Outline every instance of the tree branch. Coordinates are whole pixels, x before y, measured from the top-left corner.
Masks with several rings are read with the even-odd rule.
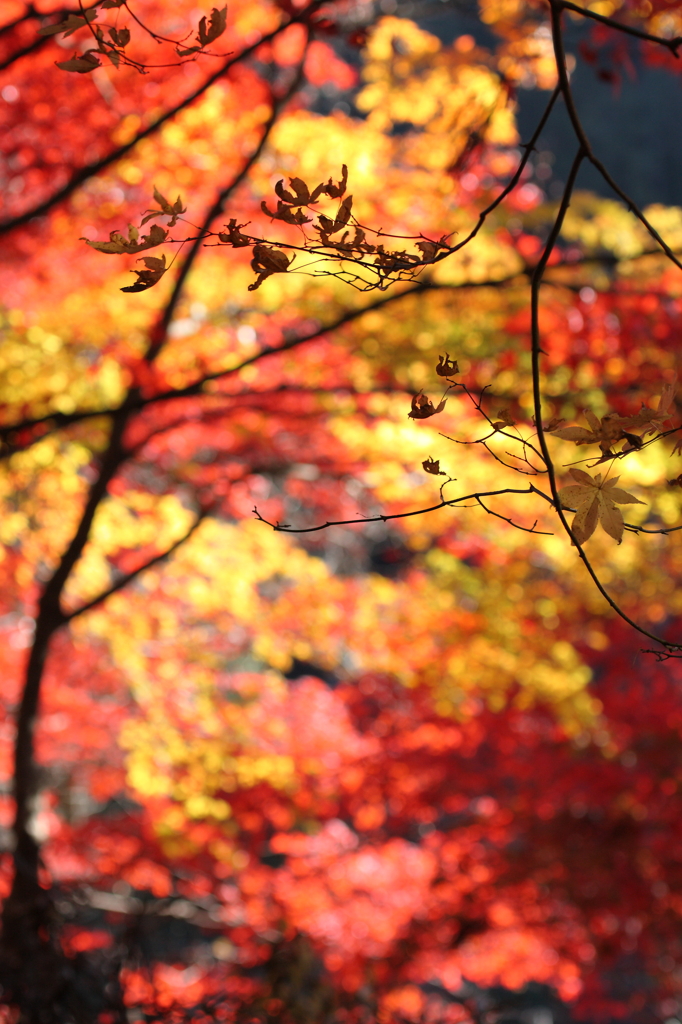
[[[262,517],[256,506],[253,511],[256,518],[276,531],[299,534],[318,532],[333,526],[358,525],[375,522],[386,522],[421,515],[449,507],[454,507],[466,501],[478,501],[482,498],[499,496],[509,494],[520,494],[541,493],[534,486],[530,485],[524,489],[507,488],[490,491],[475,492],[453,499],[444,500],[435,505],[425,508],[402,513],[386,514],[350,520],[329,521],[313,527],[303,528],[295,528],[285,524],[270,522]]]
[[[534,412],[539,446],[546,466],[553,504],[565,531],[575,547],[581,560],[597,589],[615,613],[639,633],[669,649],[682,649],[682,645],[671,644],[642,627],[626,613],[608,593],[568,523],[559,497],[555,472],[542,422],[542,400],[540,378],[541,336],[539,324],[539,300],[544,271],[557,241],[568,209],[580,166],[585,158],[590,159],[590,150],[576,114],[574,126],[579,142],[579,147],[566,184],[557,215],[541,258],[536,267],[531,280],[531,353]],[[566,67],[560,19],[554,5],[554,0],[550,0],[552,12],[555,53],[563,93],[568,102],[572,102]]]
[[[206,235],[216,217],[223,211],[225,203],[242,183],[260,157],[279,115],[284,107],[291,99],[300,86],[303,73],[303,62],[301,62],[290,85],[281,97],[273,98],[270,116],[264,126],[260,140],[252,153],[230,183],[219,192],[215,200],[203,219],[199,232],[183,262],[177,277],[170,297],[156,326],[152,331],[149,346],[144,358],[150,363],[156,358],[168,338],[168,331],[188,276],[202,248]]]
[[[619,31],[640,39],[664,46],[670,50],[674,57],[679,58],[678,50],[682,42],[682,37],[676,37],[672,39],[654,35],[619,22],[609,17],[599,14],[588,8],[581,7],[567,0],[559,0],[558,4],[561,8],[569,10]]]
[[[14,30],[27,21],[38,20],[45,22],[49,18],[55,17],[54,24],[58,24],[71,14],[78,13],[90,9],[98,4],[101,0],[94,0],[93,4],[76,7],[56,9],[46,12],[39,12],[32,4],[28,4],[25,13],[12,21],[0,27],[0,37]],[[34,40],[11,54],[0,63],[0,73],[22,58],[38,51],[54,41],[50,36],[37,36]]]
[[[229,69],[251,56],[264,44],[272,41],[290,25],[307,20],[316,9],[321,6],[324,0],[313,0],[305,9],[295,14],[275,29],[244,49],[241,53],[227,61],[186,97],[161,115],[139,132],[128,142],[116,148],[104,157],[85,165],[72,175],[68,182],[46,199],[20,214],[0,223],[0,237],[27,223],[34,218],[42,216],[73,193],[83,183],[122,158],[141,141],[157,132],[161,127],[203,95],[207,89],[222,77]]]
[[[111,585],[108,589],[78,608],[70,612],[62,613],[62,622],[66,624],[90,610],[124,588],[141,574],[169,557],[194,534],[200,524],[209,514],[208,510],[201,512],[188,531],[176,541],[165,551],[153,557],[146,562]]]
[[[662,237],[649,221],[639,207],[620,187],[612,177],[604,165],[595,155],[578,115],[569,82],[561,24],[561,11],[565,4],[565,0],[549,0],[550,4],[553,41],[560,88],[563,95],[567,110],[577,138],[586,157],[598,171],[606,182],[626,205],[628,209],[642,224],[659,245],[668,258],[681,270],[682,263]]]
[[[497,198],[482,211],[475,226],[463,240],[435,258],[434,263],[444,259],[461,249],[466,245],[478,234],[489,214],[495,210],[517,185],[541,134],[551,114],[555,103],[561,92],[561,86],[557,85],[541,118],[529,142],[521,147],[525,150],[524,154],[513,177]]]
[[[519,278],[521,274],[513,274],[506,278],[450,285],[425,280],[410,288],[383,296],[369,305],[346,311],[331,323],[290,338],[277,347],[264,348],[232,367],[205,375],[187,386],[149,396],[143,396],[138,393],[130,397],[125,408],[136,411],[160,402],[199,396],[206,384],[237,374],[246,367],[256,364],[262,359],[275,356],[321,337],[359,319],[364,315],[407,297],[437,290],[460,290],[502,286]],[[42,425],[54,424],[56,429],[63,429],[73,424],[100,417],[114,415],[123,408],[123,404],[119,407],[76,412],[67,414],[58,412],[0,427],[0,440],[6,440],[16,433],[31,430]],[[44,433],[25,444],[13,447],[11,451],[4,453],[5,457],[25,448],[46,436]]]

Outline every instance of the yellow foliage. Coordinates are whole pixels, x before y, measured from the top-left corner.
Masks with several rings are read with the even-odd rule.
[[[403,158],[414,164],[436,170],[445,170],[457,160],[473,133],[495,144],[510,145],[518,141],[508,95],[498,75],[483,63],[473,63],[456,52],[442,50],[439,40],[406,19],[382,18],[371,33],[363,75],[367,83],[357,98],[358,108],[368,113],[368,125],[376,131],[385,132],[397,124],[409,124],[422,131],[409,136],[400,147]]]

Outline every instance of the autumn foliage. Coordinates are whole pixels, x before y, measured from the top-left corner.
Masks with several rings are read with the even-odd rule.
[[[25,1024],[216,1021],[300,1024],[489,1024],[506,1014],[646,1024],[682,1013],[682,590],[680,424],[676,386],[682,306],[682,210],[658,205],[639,210],[604,167],[614,200],[580,190],[580,166],[598,163],[572,103],[563,26],[583,25],[581,60],[616,69],[633,54],[676,75],[682,20],[680,3],[479,0],[479,18],[495,45],[435,35],[431,4],[412,3],[410,17],[385,2],[235,0],[230,6],[115,0],[79,5],[5,3],[0,28],[0,103],[3,221],[0,393],[1,861],[0,1021]],[[548,118],[563,104],[570,113],[578,151],[570,178],[554,189],[536,172],[536,139],[520,140],[515,119],[518,86],[545,90]]]

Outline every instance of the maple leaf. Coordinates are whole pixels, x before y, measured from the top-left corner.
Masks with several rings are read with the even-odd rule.
[[[286,272],[294,257],[289,258],[283,251],[261,244],[254,245],[251,267],[258,275],[257,281],[248,286],[248,291],[253,291],[259,288],[263,281],[273,274]]]
[[[624,441],[622,452],[642,448],[643,438],[662,430],[673,414],[674,410],[673,402],[677,388],[675,382],[665,385],[655,410],[643,406],[638,413],[632,416],[622,416],[616,413],[607,413],[600,421],[589,409],[584,413],[590,428],[576,427],[562,427],[551,431],[555,436],[571,441],[578,445],[599,443],[604,455],[602,461],[613,456],[611,449],[612,445],[619,441]],[[632,433],[633,429],[645,428],[642,436]]]
[[[114,28],[110,28],[109,31],[110,36],[114,44],[119,47],[124,48],[130,40],[130,30],[127,28],[118,29]]]
[[[247,246],[252,244],[252,240],[247,236],[241,233],[241,229],[247,224],[237,224],[236,218],[231,218],[229,222],[226,226],[227,232],[221,232],[218,236],[221,242],[231,244],[234,248]]]
[[[225,32],[226,28],[227,6],[220,9],[212,8],[210,15],[210,19],[208,23],[205,16],[201,18],[199,24],[198,39],[201,47],[205,47],[215,40]]]
[[[45,37],[61,33],[63,32],[65,38],[71,35],[79,29],[84,27],[90,23],[97,15],[97,9],[91,9],[80,14],[69,14],[65,20],[57,24],[46,26],[38,30],[37,34]]]
[[[309,202],[314,202],[318,199],[320,195],[324,194],[331,198],[341,198],[344,194],[347,186],[348,176],[348,168],[344,163],[342,166],[342,179],[338,184],[334,184],[331,178],[325,183],[322,183],[314,189]]]
[[[283,179],[279,180],[275,186],[275,192],[281,200],[291,206],[301,206],[308,205],[311,201],[311,195],[307,185],[301,178],[294,177],[289,179],[293,193],[285,189]]]
[[[71,58],[65,61],[55,62],[57,67],[66,71],[81,73],[89,73],[102,65],[96,54],[97,51],[90,50],[77,57]]]
[[[164,254],[160,257],[142,257],[141,260],[145,265],[146,269],[141,271],[137,270],[131,271],[137,275],[137,281],[132,285],[121,288],[121,292],[140,292],[145,291],[157,284],[166,271],[166,258]]]
[[[179,195],[173,205],[159,192],[155,185],[153,192],[154,198],[159,205],[160,209],[156,210],[150,209],[145,211],[145,215],[141,221],[141,226],[144,226],[147,222],[156,217],[163,216],[169,217],[168,228],[174,227],[177,222],[178,217],[185,212],[187,208],[183,207],[181,198]]]
[[[621,451],[638,450],[643,447],[644,443],[642,437],[636,435],[624,430],[622,435],[625,441]]]
[[[424,239],[415,243],[417,249],[421,250],[422,256],[422,261],[426,263],[432,263],[440,249],[447,248],[442,238],[437,242],[428,239]]]
[[[225,32],[226,26],[227,6],[219,10],[213,7],[208,24],[205,16],[201,18],[198,29],[196,45],[182,49],[178,47],[176,50],[177,54],[182,57],[189,56],[199,52]]]
[[[599,443],[602,439],[601,422],[590,410],[586,410],[585,416],[590,426],[588,429],[580,426],[555,428],[550,431],[553,435],[562,439],[572,441],[578,445],[586,444]]]
[[[353,197],[349,194],[342,202],[337,213],[331,233],[334,233],[340,230],[348,224],[351,214]]]
[[[419,262],[419,258],[413,254],[410,254],[405,251],[387,251],[381,243],[376,248],[377,255],[375,258],[374,263],[380,266],[387,271],[403,270],[409,269]]]
[[[652,435],[658,431],[662,431],[667,423],[675,412],[674,401],[678,385],[674,382],[665,385],[659,398],[657,409],[651,415],[648,421],[648,428],[644,431],[643,436]]]
[[[328,245],[339,246],[339,243],[329,242],[328,238],[324,237],[336,233],[348,224],[351,215],[353,196],[348,196],[341,204],[334,220],[322,214],[318,216],[318,223],[315,227],[319,231],[323,238],[324,244]],[[361,246],[364,241],[364,232],[358,242]]]
[[[372,244],[367,242],[364,230],[362,230],[359,226],[355,225],[354,228],[354,236],[350,244],[352,248],[359,249],[364,252],[371,253],[375,251],[376,247]]]
[[[584,471],[573,468],[569,471],[576,483],[561,488],[558,493],[562,508],[576,509],[571,529],[576,539],[581,545],[593,534],[599,521],[606,533],[620,544],[622,540],[624,525],[622,514],[616,504],[645,503],[616,486],[619,477],[602,481],[601,474],[597,474],[594,478]]]
[[[508,409],[505,408],[498,411],[498,419],[491,424],[496,431],[507,426],[514,426],[515,422],[509,413]]]
[[[297,226],[310,222],[312,218],[306,217],[302,209],[293,210],[291,206],[279,201],[276,212],[271,211],[268,207],[266,201],[261,201],[261,208],[264,213],[273,219],[278,219]]]
[[[105,43],[100,52],[106,52],[112,64],[117,68],[119,67],[120,63],[120,55],[118,51],[110,44]],[[104,47],[108,47],[110,48],[105,51]]]
[[[423,469],[428,473],[434,475],[446,475],[446,473],[440,470],[439,460],[435,460],[430,457],[422,462]]]
[[[149,234],[139,239],[139,231],[133,225],[129,225],[128,237],[127,239],[119,232],[115,230],[110,232],[110,242],[100,242],[81,238],[89,245],[98,251],[109,254],[133,254],[157,246],[165,241],[168,231],[158,225],[152,225]]]
[[[646,410],[634,417],[623,417],[613,412],[607,414],[600,419],[590,410],[585,410],[585,416],[590,428],[576,426],[555,428],[550,431],[553,435],[562,439],[572,441],[578,446],[589,444],[599,444],[603,453],[603,457],[601,461],[613,457],[611,446],[622,439],[626,442],[623,450],[641,447],[641,438],[628,432],[627,428],[648,423],[655,414],[652,410]]]
[[[459,372],[459,368],[457,360],[452,360],[447,352],[444,356],[439,356],[439,361],[436,367],[436,373],[442,377],[449,377]]]
[[[408,414],[408,418],[419,419],[425,419],[443,411],[447,400],[444,397],[436,408],[429,398],[421,392],[412,398],[411,406],[411,410]]]
[[[328,237],[331,233],[335,222],[330,218],[324,215],[320,214],[318,218],[318,223],[313,227],[319,232],[324,245],[329,245],[333,244]]]

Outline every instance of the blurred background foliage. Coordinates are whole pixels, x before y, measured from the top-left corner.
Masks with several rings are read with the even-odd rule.
[[[476,12],[448,4],[334,3],[310,37],[295,23],[215,81],[198,99],[53,206],[5,235],[0,363],[0,504],[3,894],[10,892],[13,724],[41,592],[73,537],[111,441],[111,412],[132,393],[140,399],[124,433],[128,453],[97,507],[89,539],[63,590],[65,613],[75,612],[148,562],[148,570],[54,634],[48,656],[37,739],[41,783],[32,827],[43,848],[43,885],[54,896],[57,941],[73,969],[62,1020],[123,1020],[450,1021],[566,1019],[648,1021],[675,1018],[682,998],[679,781],[682,704],[678,662],[657,663],[607,610],[541,498],[515,494],[480,505],[293,536],[274,531],[253,515],[303,528],[325,522],[408,513],[454,495],[527,486],[508,460],[509,437],[473,445],[488,430],[468,396],[455,390],[438,419],[409,420],[410,396],[443,392],[435,366],[446,352],[458,360],[461,378],[494,420],[505,409],[524,437],[532,435],[527,276],[550,229],[566,158],[562,124],[546,130],[519,186],[487,220],[473,242],[408,285],[365,295],[314,271],[273,275],[254,293],[248,253],[206,246],[190,270],[153,365],[143,358],[173,292],[174,276],[138,296],[122,293],[136,258],[97,254],[83,243],[138,219],[156,188],[188,205],[183,238],[255,149],[271,113],[271,94],[302,62],[304,79],[224,213],[267,237],[273,227],[259,206],[283,176],[323,182],[347,163],[357,219],[400,236],[463,237],[516,168],[537,103],[546,102],[556,74],[542,5],[486,0]],[[583,412],[633,414],[676,378],[682,281],[621,204],[596,192],[588,173],[571,207],[541,298],[546,416],[581,422]],[[53,38],[2,72],[3,182],[8,222],[33,210],[77,169],[124,143],[207,75],[204,58],[173,69],[104,68],[78,77],[54,68],[62,44]],[[679,175],[661,179],[679,159],[679,139],[629,100],[670,110],[680,81],[647,52],[626,58],[576,22],[570,31],[578,99],[600,144],[673,249],[682,242]],[[628,534],[620,548],[604,535],[589,541],[592,562],[626,611],[669,637],[680,629],[682,553],[678,536]],[[681,516],[674,439],[628,457],[622,483],[646,503],[630,520],[672,528]],[[253,45],[301,5],[233,0],[220,53]],[[139,0],[134,10],[161,32],[178,34],[210,5]],[[659,32],[661,19],[681,20],[678,5],[619,5],[592,4]],[[610,138],[601,95],[628,114]],[[557,465],[575,462],[575,446],[555,440]],[[140,58],[150,62],[157,46],[140,34]],[[423,471],[436,458],[446,479]],[[603,71],[599,95],[588,76]]]

